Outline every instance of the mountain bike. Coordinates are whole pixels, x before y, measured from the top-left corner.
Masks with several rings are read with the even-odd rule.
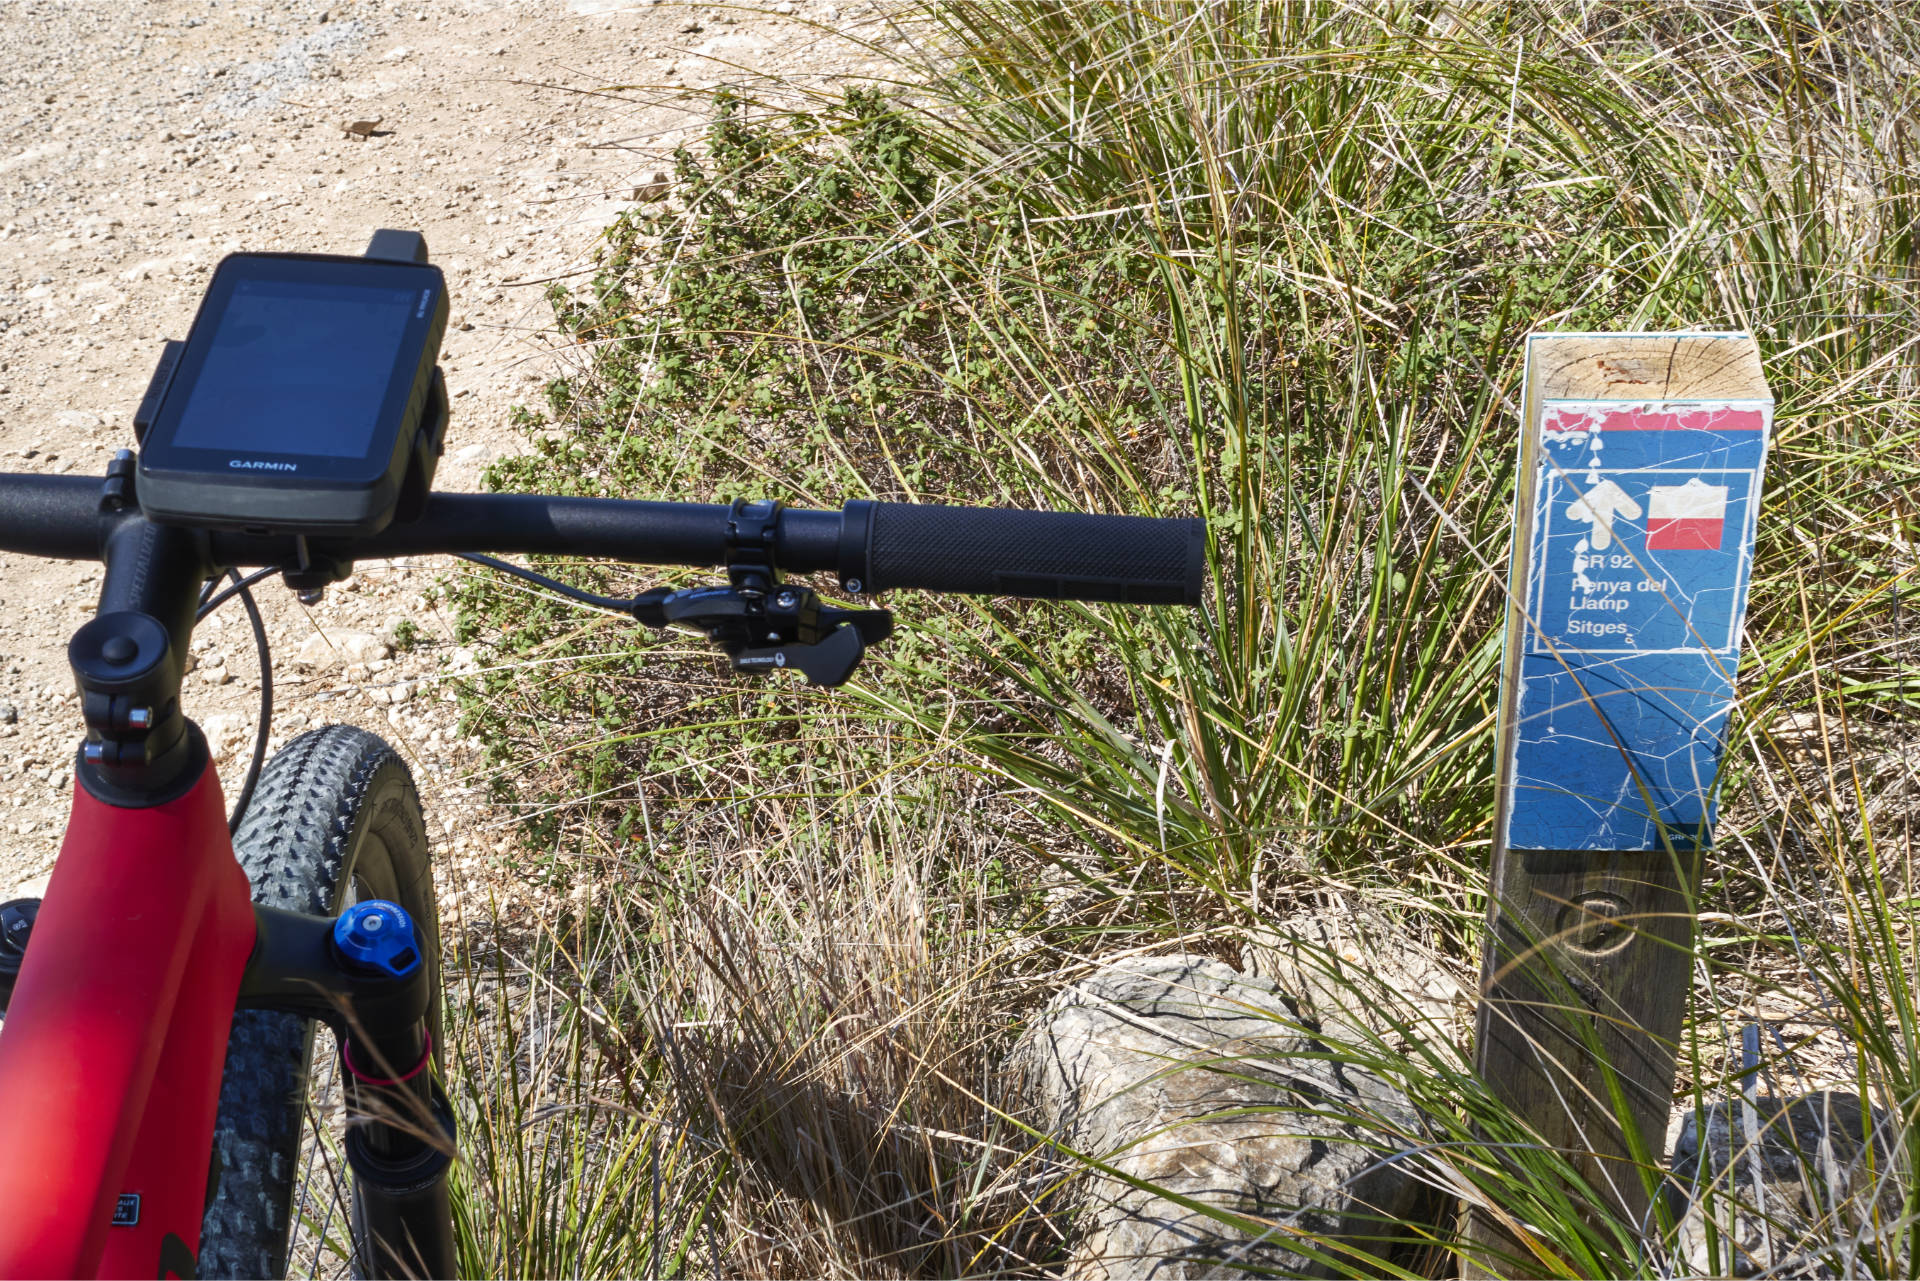
[[[1148,604],[1197,604],[1206,547],[1202,521],[853,501],[836,511],[797,510],[773,501],[694,504],[431,491],[449,420],[438,352],[448,313],[445,283],[416,232],[378,231],[364,256],[239,254],[220,263],[186,340],[168,343],[134,420],[138,451],[120,451],[99,476],[0,474],[0,551],[104,564],[98,607],[67,646],[86,734],[75,758],[71,816],[44,898],[0,905],[0,1276],[281,1276],[285,1271],[316,1023],[331,1030],[347,1098],[353,1265],[359,1276],[450,1276],[456,1267],[447,1180],[457,1149],[456,1118],[441,1080],[440,948],[427,827],[405,762],[374,734],[342,725],[305,732],[264,762],[272,706],[271,655],[253,588],[273,574],[310,602],[363,559],[458,555],[596,608],[707,636],[743,674],[795,671],[812,685],[839,686],[893,627],[888,609],[834,605],[790,574],[831,574],[849,599],[895,589]],[[182,707],[182,677],[194,625],[236,598],[247,613],[261,662],[261,707],[250,766],[229,814],[203,735]],[[504,552],[723,570],[726,582],[610,598],[495,558]]]

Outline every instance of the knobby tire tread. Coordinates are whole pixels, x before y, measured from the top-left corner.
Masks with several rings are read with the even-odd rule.
[[[294,738],[267,764],[234,844],[257,904],[329,916],[342,909],[348,885],[356,885],[360,896],[397,900],[422,930],[423,955],[438,970],[438,931],[424,819],[411,775],[400,756],[375,734],[336,724]],[[315,1023],[298,1015],[239,1010],[232,1025],[215,1133],[215,1188],[204,1222],[198,1270],[203,1277],[282,1277],[286,1272]],[[437,1048],[440,1041],[438,974],[429,1025]]]

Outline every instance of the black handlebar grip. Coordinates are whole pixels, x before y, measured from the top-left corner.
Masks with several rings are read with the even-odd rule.
[[[1205,521],[1198,519],[1172,519],[855,501],[845,508],[839,570],[847,590],[867,592],[911,588],[956,593],[1145,604],[1199,604],[1205,569]]]
[[[14,552],[57,559],[94,560],[102,555],[102,480],[94,475],[0,474],[0,552]]]

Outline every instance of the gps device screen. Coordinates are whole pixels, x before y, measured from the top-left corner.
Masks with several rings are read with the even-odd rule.
[[[446,399],[434,371],[449,312],[444,277],[439,268],[417,261],[302,254],[234,254],[219,263],[184,343],[166,374],[141,439],[137,489],[141,508],[154,519],[200,526],[318,535],[365,535],[391,520],[410,471],[429,483],[442,441]]]
[[[171,443],[179,448],[356,458],[366,455],[377,427],[409,319],[421,300],[420,289],[243,279],[236,282],[182,410]]]

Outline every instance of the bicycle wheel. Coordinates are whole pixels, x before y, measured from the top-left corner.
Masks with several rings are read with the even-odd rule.
[[[380,898],[400,903],[420,929],[433,995],[428,1024],[436,1055],[441,1042],[438,925],[424,818],[410,772],[398,754],[379,737],[355,727],[335,725],[292,739],[266,766],[234,844],[258,904],[328,916],[359,899]],[[283,1277],[286,1273],[314,1037],[313,1020],[277,1012],[239,1011],[231,1031],[216,1125],[213,1192],[204,1221],[199,1263],[200,1276]]]

